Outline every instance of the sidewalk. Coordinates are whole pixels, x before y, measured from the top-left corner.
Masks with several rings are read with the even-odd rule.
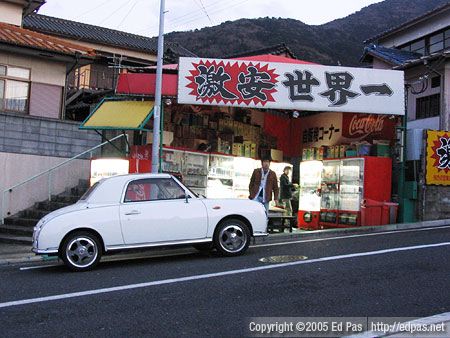
[[[274,233],[265,238],[259,238],[253,241],[252,244],[258,244],[283,241],[312,239],[339,236],[346,234],[370,233],[411,229],[415,229],[437,227],[446,225],[450,225],[450,219],[442,220],[395,224],[380,226],[363,227],[339,229],[332,229],[309,231],[295,229],[292,233],[287,232],[281,233]],[[0,243],[0,265],[4,265],[22,263],[50,261],[57,261],[56,257],[38,256],[31,252],[31,246],[27,245],[8,244]],[[144,253],[137,253],[134,251],[127,253],[119,253],[114,255],[115,258],[121,258],[143,256],[147,255]],[[183,250],[177,250],[186,253],[194,249],[187,248]],[[154,255],[156,250],[150,251],[149,249],[148,253]]]

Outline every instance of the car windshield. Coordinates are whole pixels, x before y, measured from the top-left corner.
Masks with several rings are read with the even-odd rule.
[[[186,187],[189,192],[192,193],[197,199],[199,196],[200,195],[196,193],[190,189],[191,188]]]
[[[86,200],[99,185],[100,183],[100,181],[97,182],[93,184],[95,185],[93,185],[84,193],[80,199],[80,201]]]

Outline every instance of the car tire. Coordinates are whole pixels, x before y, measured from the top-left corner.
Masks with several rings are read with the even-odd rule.
[[[103,249],[97,236],[90,232],[86,231],[78,231],[69,235],[64,241],[61,246],[59,254],[66,266],[71,270],[77,272],[87,271],[92,269],[97,265],[101,258]]]
[[[193,247],[197,250],[201,252],[207,252],[212,250],[213,248],[213,244],[210,242],[206,243],[202,243],[194,244]]]
[[[214,246],[221,255],[226,256],[236,256],[244,254],[248,248],[250,243],[250,239],[251,235],[248,226],[242,221],[238,219],[227,219],[219,224],[216,228],[213,239]]]

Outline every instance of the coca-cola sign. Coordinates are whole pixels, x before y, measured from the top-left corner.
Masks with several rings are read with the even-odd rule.
[[[369,138],[378,138],[390,140],[394,139],[396,118],[391,118],[387,115],[361,114],[343,114],[343,125],[342,136],[351,139],[359,139],[361,140]]]

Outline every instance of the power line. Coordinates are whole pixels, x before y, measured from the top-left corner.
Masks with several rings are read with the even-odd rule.
[[[123,18],[120,22],[116,27],[117,30],[124,22],[135,7],[139,2],[140,2],[142,1],[138,1],[134,3]]]
[[[247,2],[251,0],[245,0],[240,2],[232,6],[228,6],[218,9],[215,11],[210,11],[211,14],[213,14],[221,12],[225,10],[230,10],[228,9],[233,8],[241,5],[242,4]],[[197,17],[190,20],[179,23],[178,26],[189,23],[196,21],[201,17]]]
[[[207,12],[202,0],[199,0],[200,4],[201,4],[201,8],[202,8],[205,14],[209,20],[212,25],[214,25],[214,24]]]
[[[108,15],[108,16],[98,23],[98,25],[102,24],[103,23],[113,16],[115,14],[123,8],[121,7],[125,7],[129,5],[133,0],[129,0],[124,6],[120,5],[118,8]]]
[[[169,24],[175,27],[198,20],[200,18],[204,16],[196,10],[174,18],[172,19],[168,18]],[[218,9],[209,12],[210,14],[214,13],[218,13],[238,6],[251,0],[245,0],[230,6],[229,3],[223,6],[219,6]],[[149,25],[135,32],[140,32],[147,31],[158,26],[153,25]],[[223,1],[217,1],[206,6],[206,8],[214,5],[218,3],[223,3]]]
[[[111,1],[112,0],[106,0],[93,8],[86,11],[78,15],[73,19],[76,20],[77,20],[85,15],[90,13],[103,6]]]

